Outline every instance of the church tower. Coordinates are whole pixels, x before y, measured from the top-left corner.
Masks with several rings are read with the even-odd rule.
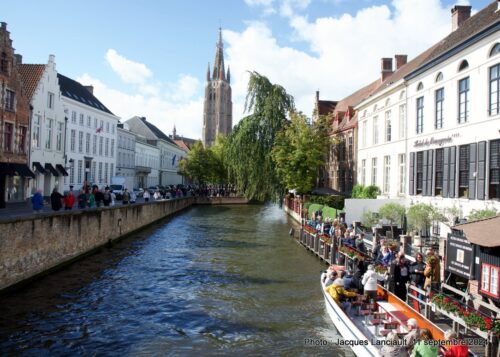
[[[208,66],[206,77],[202,139],[205,147],[210,147],[215,141],[218,134],[230,135],[232,128],[232,105],[230,79],[230,72],[229,68],[225,73],[223,50],[222,31],[219,27],[218,41],[216,45],[216,51],[212,74],[210,71],[210,63]]]

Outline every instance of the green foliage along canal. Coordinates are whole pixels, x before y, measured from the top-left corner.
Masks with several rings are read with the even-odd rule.
[[[0,355],[48,355],[153,355],[157,356],[170,355],[324,355],[351,356],[350,350],[332,344],[338,337],[327,315],[319,286],[319,272],[326,267],[288,236],[290,222],[285,214],[275,206],[248,205],[244,206],[195,207],[146,229],[63,270],[45,277],[18,291],[0,297]],[[330,341],[328,346],[316,347],[304,343],[305,339],[317,342],[323,340]]]

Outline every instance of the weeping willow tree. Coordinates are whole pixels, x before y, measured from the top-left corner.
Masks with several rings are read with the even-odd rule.
[[[265,77],[256,72],[251,72],[245,106],[245,111],[251,113],[241,120],[228,138],[225,147],[225,162],[227,166],[230,181],[235,183],[240,191],[244,194],[246,198],[261,201],[273,200],[280,201],[285,192],[285,187],[279,180],[272,154],[272,150],[278,135],[286,125],[288,112],[294,110],[294,100],[281,85],[273,84]]]

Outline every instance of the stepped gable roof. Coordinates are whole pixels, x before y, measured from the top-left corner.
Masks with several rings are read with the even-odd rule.
[[[24,89],[25,89],[26,95],[30,101],[31,101],[36,90],[39,82],[45,70],[46,65],[42,64],[18,64],[18,70],[22,80]]]
[[[500,24],[500,11],[497,11],[498,6],[497,1],[493,1],[492,3],[480,11],[463,22],[461,26],[432,47],[432,49],[421,66],[415,71],[409,74],[409,78],[431,67],[435,64],[440,62],[448,57],[450,51],[454,49],[459,50],[469,42],[476,36],[489,28]]]
[[[332,101],[322,100],[318,100],[318,115],[327,115],[334,112],[335,109],[338,102],[339,101]]]
[[[484,247],[496,247],[500,246],[500,240],[498,234],[500,227],[500,215],[496,215],[498,216],[493,217],[465,223],[456,225],[451,228],[462,230],[466,237],[468,241],[477,245]]]
[[[78,82],[63,75],[58,74],[59,83],[62,95],[66,97],[77,101],[83,104],[87,105],[104,112],[114,115],[109,109],[105,106],[86,88]]]
[[[174,141],[171,139],[157,127],[151,123],[147,121],[145,117],[141,117],[139,118],[158,139],[162,139],[174,145],[176,145]]]

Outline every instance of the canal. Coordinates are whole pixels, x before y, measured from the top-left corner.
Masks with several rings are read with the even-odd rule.
[[[272,205],[247,205],[243,206],[197,206],[147,228],[60,271],[47,276],[15,292],[0,296],[0,355],[50,356],[79,355],[133,356],[206,355],[279,355],[296,356],[319,355],[353,356],[349,349],[332,344],[338,337],[325,309],[319,285],[319,272],[327,267],[288,236],[291,223],[283,211]],[[326,346],[310,345],[328,342]]]

